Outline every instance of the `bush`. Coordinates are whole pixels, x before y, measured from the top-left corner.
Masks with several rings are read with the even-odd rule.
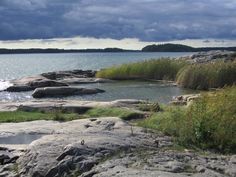
[[[182,145],[191,146],[196,146],[205,149],[214,149],[223,152],[236,152],[236,105],[235,107],[236,99],[236,85],[210,94],[204,94],[201,98],[197,100],[187,108],[174,107],[170,107],[166,108],[164,112],[154,114],[149,118],[139,123],[141,126],[158,130],[163,131],[165,134],[175,136],[177,141]]]
[[[124,64],[119,66],[115,66],[110,68],[104,69],[98,72],[97,71],[96,77],[106,78],[119,80],[128,79],[146,79],[167,80],[175,80],[176,75],[181,68],[187,64],[185,61],[177,60],[173,60],[165,58],[166,59],[162,58],[164,59],[152,60],[145,61],[134,63],[128,64]]]

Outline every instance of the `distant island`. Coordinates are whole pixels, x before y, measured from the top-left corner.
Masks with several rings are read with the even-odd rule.
[[[111,52],[197,52],[204,51],[217,50],[221,50],[236,51],[236,47],[205,47],[195,48],[190,46],[178,44],[158,44],[160,45],[152,44],[154,45],[150,45],[146,46],[140,50],[128,50],[119,48],[115,48],[95,49],[60,49],[54,48],[42,49],[38,48],[22,49],[10,49],[0,48],[0,54],[24,54],[29,53],[27,54],[34,53],[95,53],[102,52],[106,53]]]
[[[202,51],[219,50],[223,50],[236,51],[236,47],[207,47],[195,48],[190,46],[178,44],[162,44],[158,45],[152,44],[154,45],[149,45],[143,48],[142,51],[143,52],[198,52]]]

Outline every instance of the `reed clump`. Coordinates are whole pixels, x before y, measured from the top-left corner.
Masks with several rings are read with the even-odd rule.
[[[235,84],[236,82],[236,62],[226,62],[228,63],[222,62],[214,62],[216,63],[196,64],[188,65],[182,68],[178,73],[176,77],[177,84],[185,88],[204,90],[208,90],[210,88],[221,88],[227,85],[229,86]]]
[[[178,60],[165,59],[161,59],[155,60],[153,58],[153,60],[149,60],[135,63],[125,64],[118,66],[116,66],[102,70],[97,73],[96,77],[113,79],[118,80],[141,79],[145,79],[166,80],[170,80],[174,81],[177,73],[182,68],[187,64],[187,62]]]

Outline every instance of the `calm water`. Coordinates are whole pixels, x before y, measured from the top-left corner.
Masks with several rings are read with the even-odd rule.
[[[128,53],[78,53],[56,54],[26,54],[4,55],[0,55],[0,90],[5,88],[9,84],[5,81],[12,79],[21,78],[21,77],[34,75],[46,72],[62,70],[81,69],[88,69],[97,70],[111,66],[126,63],[134,62],[156,58],[167,57],[176,57],[188,55],[192,54],[190,53],[135,53],[132,52]],[[87,87],[97,87],[106,90],[106,92],[97,95],[68,97],[68,99],[95,100],[111,100],[125,98],[147,99],[155,101],[168,102],[172,96],[187,93],[190,91],[174,87],[165,86],[161,84],[152,82],[125,82],[120,82],[101,84],[95,84],[87,85]],[[0,101],[7,100],[24,100],[31,99],[31,92],[14,93],[0,92]]]

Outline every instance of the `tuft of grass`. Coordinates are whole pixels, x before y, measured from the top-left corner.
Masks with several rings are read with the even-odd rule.
[[[221,88],[227,85],[230,86],[236,83],[236,62],[226,62],[228,63],[222,62],[214,62],[216,63],[199,64],[195,64],[186,66],[181,69],[178,73],[176,79],[178,84],[183,87],[193,89],[207,90],[210,88]]]
[[[180,60],[174,60],[166,58],[162,58],[164,59],[142,61],[140,62],[128,64],[124,64],[119,66],[116,66],[102,70],[97,72],[96,77],[112,79],[120,80],[137,79],[145,79],[166,80],[175,80],[176,75],[181,68],[185,66],[187,62]]]
[[[89,110],[84,114],[87,115],[89,117],[118,117],[125,120],[135,119],[142,118],[144,115],[140,113],[124,108],[94,108]]]
[[[210,94],[208,93],[205,94],[188,107],[166,107],[163,112],[155,113],[149,118],[139,122],[138,125],[143,126],[141,127],[149,128],[164,132],[165,134],[175,136],[180,145],[184,145],[189,147],[193,146],[198,147],[205,149],[213,149],[225,153],[229,152],[236,153],[236,105],[235,107],[236,99],[236,86],[232,86],[234,87],[225,88],[219,91],[214,92]]]

